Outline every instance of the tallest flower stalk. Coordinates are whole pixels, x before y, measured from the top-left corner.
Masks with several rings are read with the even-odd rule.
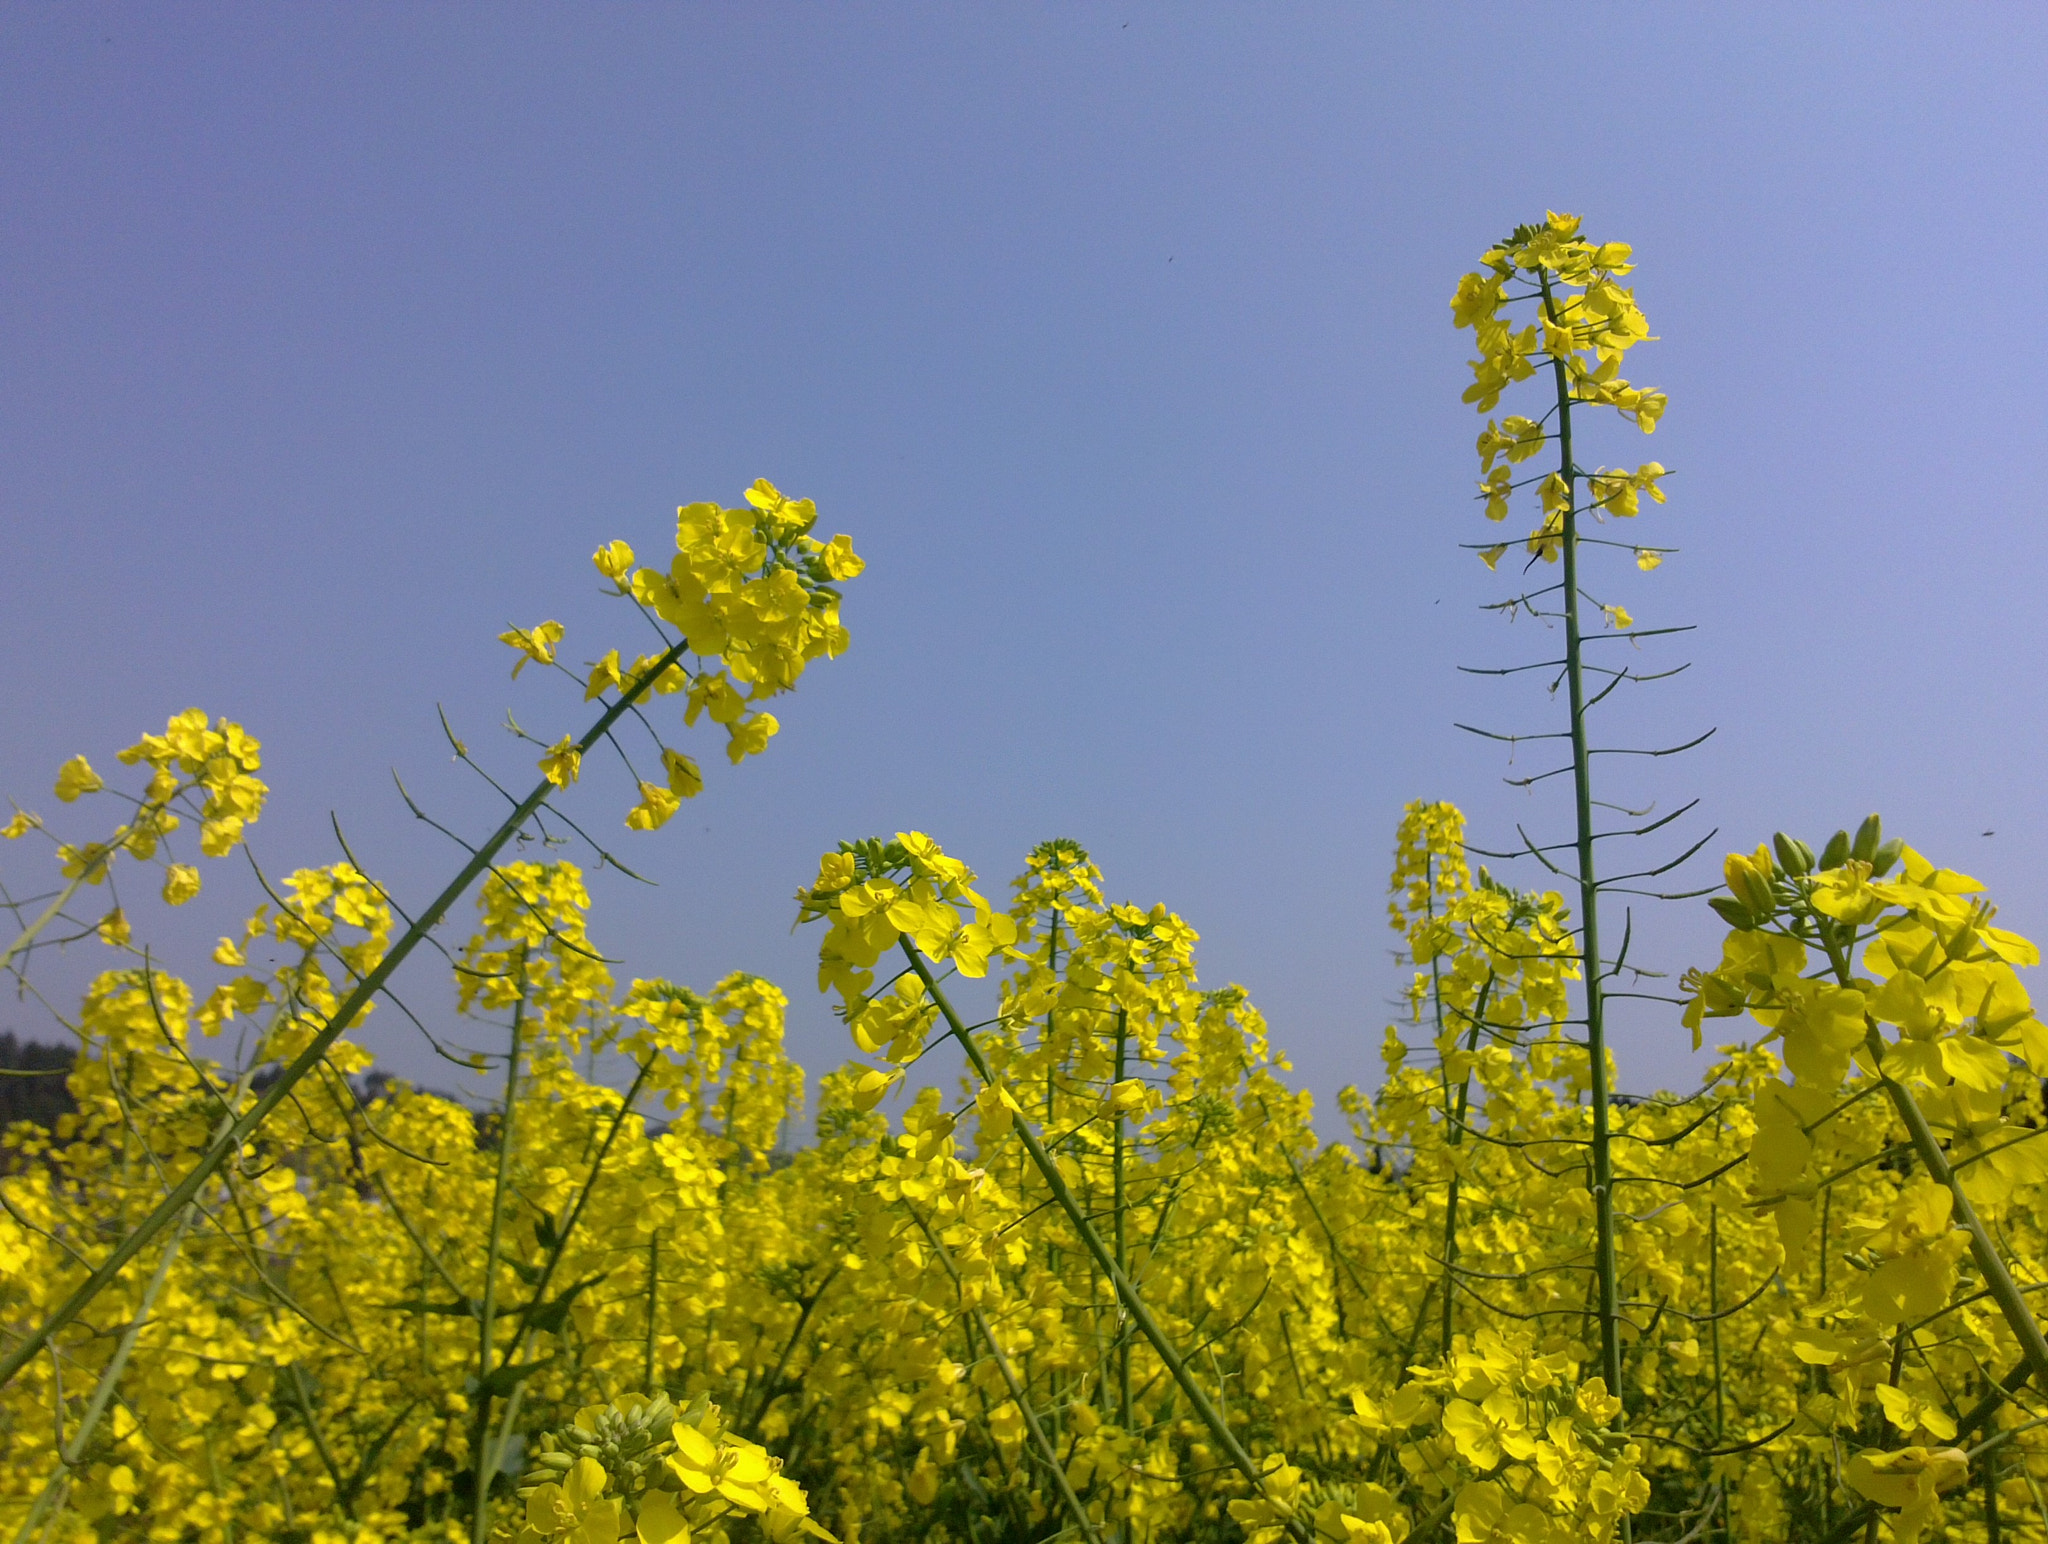
[[[1507,388],[1548,369],[1555,401],[1539,420],[1517,415],[1489,421],[1476,443],[1484,474],[1480,489],[1488,519],[1504,520],[1516,491],[1534,484],[1542,518],[1523,544],[1530,565],[1562,563],[1561,581],[1518,596],[1503,606],[1563,622],[1565,650],[1558,662],[1567,689],[1573,794],[1575,882],[1579,893],[1585,1037],[1591,1110],[1587,1181],[1595,1209],[1595,1272],[1602,1373],[1610,1390],[1622,1388],[1620,1293],[1616,1260],[1610,1070],[1599,921],[1600,882],[1596,862],[1588,711],[1627,674],[1587,664],[1585,616],[1590,605],[1608,628],[1633,636],[1634,620],[1620,604],[1602,604],[1583,588],[1581,557],[1585,544],[1627,547],[1643,571],[1659,566],[1661,550],[1587,535],[1585,520],[1636,516],[1643,492],[1662,503],[1662,465],[1647,462],[1634,471],[1584,470],[1575,459],[1573,411],[1579,404],[1612,406],[1646,433],[1653,432],[1666,404],[1662,393],[1633,386],[1619,374],[1627,349],[1649,338],[1646,319],[1619,278],[1631,269],[1629,246],[1582,239],[1577,217],[1552,214],[1542,224],[1523,226],[1483,256],[1481,270],[1464,276],[1452,301],[1455,324],[1474,329],[1480,351],[1464,399],[1491,414]],[[1556,447],[1554,469],[1517,480],[1515,468],[1541,454],[1547,444]],[[1506,543],[1479,551],[1491,570],[1507,552]],[[1507,309],[1519,303],[1534,308],[1518,317]]]

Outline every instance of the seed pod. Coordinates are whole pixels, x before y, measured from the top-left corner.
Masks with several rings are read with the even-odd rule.
[[[1851,856],[1867,863],[1873,860],[1882,841],[1881,818],[1874,812],[1861,823],[1851,845]]]

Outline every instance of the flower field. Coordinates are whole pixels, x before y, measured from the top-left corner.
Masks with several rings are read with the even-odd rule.
[[[1615,1089],[1606,1002],[1635,983],[1606,898],[1673,865],[1618,856],[1658,834],[1603,829],[1592,713],[1635,673],[1592,645],[1656,638],[1605,585],[1644,584],[1676,549],[1627,533],[1666,500],[1663,466],[1585,467],[1593,426],[1653,432],[1666,399],[1620,374],[1650,329],[1626,280],[1633,255],[1555,214],[1499,242],[1456,288],[1452,320],[1475,336],[1481,519],[1536,509],[1526,537],[1471,543],[1491,575],[1521,565],[1526,586],[1498,607],[1543,620],[1573,829],[1511,853],[1540,889],[1497,878],[1449,804],[1411,803],[1397,827],[1388,916],[1410,972],[1407,1015],[1341,1103],[1350,1139],[1329,1143],[1250,995],[1199,976],[1196,931],[1165,903],[1128,903],[1075,840],[1047,839],[989,884],[927,833],[856,834],[790,883],[851,1059],[811,1084],[784,1051],[785,990],[745,974],[694,987],[615,974],[577,862],[523,857],[522,834],[647,841],[703,788],[685,736],[716,733],[734,764],[766,751],[779,726],[764,705],[851,644],[840,610],[864,563],[808,502],[758,482],[737,505],[687,504],[658,562],[613,540],[593,560],[652,651],[569,638],[551,621],[505,632],[517,675],[566,677],[583,726],[535,738],[502,820],[431,900],[395,897],[349,858],[275,877],[253,915],[222,918],[213,958],[170,968],[135,938],[117,895],[147,883],[173,905],[207,905],[204,865],[236,855],[267,800],[257,736],[192,709],[120,752],[118,771],[64,762],[47,817],[18,805],[5,833],[6,971],[76,1049],[67,1114],[9,1130],[0,1170],[0,1527],[26,1541],[739,1540],[1557,1544],[2048,1539],[2043,1105],[2048,1039],[2021,979],[2038,949],[2000,925],[1981,886],[1868,819],[1728,856],[1711,903],[1728,929],[1721,956],[1673,978],[1664,1012],[1720,1051],[1698,1088],[1634,1097]],[[376,1075],[355,1034],[414,955],[413,982],[442,969],[498,1095],[483,1111]],[[35,962],[60,943],[106,955],[82,1003],[44,1001]],[[965,1058],[957,1088],[919,1073],[938,1044]]]

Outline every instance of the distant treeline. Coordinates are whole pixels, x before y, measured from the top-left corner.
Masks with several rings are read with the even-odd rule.
[[[60,1117],[76,1109],[65,1079],[75,1060],[75,1048],[20,1039],[12,1032],[0,1032],[0,1127],[25,1119],[52,1128]]]
[[[66,1083],[75,1059],[75,1048],[20,1039],[12,1031],[0,1031],[0,1132],[16,1122],[29,1121],[53,1131],[59,1118],[77,1108]],[[381,1069],[375,1068],[347,1080],[359,1101],[366,1106],[394,1091],[394,1080]],[[480,1147],[495,1149],[498,1116],[491,1110],[473,1109]],[[251,1080],[252,1091],[260,1094],[276,1080],[279,1068],[266,1065]],[[789,1155],[779,1150],[769,1156],[772,1168],[787,1164]],[[650,1135],[667,1130],[667,1121],[649,1119]],[[427,1091],[465,1106],[469,1102],[439,1090]]]

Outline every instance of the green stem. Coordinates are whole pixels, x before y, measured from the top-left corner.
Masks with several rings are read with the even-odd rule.
[[[1996,1470],[1998,1457],[1994,1454],[1986,1454],[1983,1466],[1982,1485],[1986,1544],[2002,1544],[2002,1520],[2000,1514]]]
[[[15,1544],[22,1544],[35,1537],[71,1477],[114,1394],[141,1333],[147,1323],[191,1225],[197,1207],[188,1207],[176,1226],[130,1320],[83,1411],[76,1434],[59,1450],[57,1466],[16,1535]]]
[[[2024,1295],[1997,1250],[1989,1232],[1957,1180],[1932,1129],[1908,1088],[1881,1070],[1884,1045],[1873,1022],[1868,1024],[1866,1042],[1894,1105],[1929,1176],[1948,1189],[1953,1199],[1954,1213],[1969,1238],[1971,1252],[1989,1292],[2015,1336],[2036,1384],[2048,1388],[2048,1340],[2028,1307]]]
[[[1610,1096],[1598,919],[1599,886],[1596,878],[1590,768],[1582,661],[1576,496],[1577,470],[1573,460],[1570,382],[1563,359],[1552,358],[1558,410],[1559,471],[1567,490],[1561,533],[1563,607],[1566,631],[1565,648],[1574,788],[1575,839],[1581,916],[1583,977],[1592,1115],[1590,1188],[1595,1205],[1595,1256],[1602,1371],[1610,1394],[1621,1398],[1622,1372],[1610,1126]],[[1544,309],[1553,322],[1564,325],[1554,303],[1549,273],[1538,271]]]
[[[1103,1544],[1092,1519],[1070,1484],[1058,1455],[1024,1387],[980,1307],[967,1305],[961,1278],[947,1248],[923,1217],[906,1202],[906,1207],[949,1276],[978,1333],[988,1347],[999,1372],[1026,1425],[1030,1437],[1070,1516],[1088,1544]]]
[[[134,1315],[119,1341],[81,1416],[80,1427],[69,1444],[62,1443],[60,1407],[58,1467],[16,1537],[16,1544],[31,1538],[70,1475],[115,1392],[123,1372],[193,1222],[202,1210],[195,1200],[183,1210]],[[246,1095],[255,1069],[245,1069],[222,1102],[223,1116],[216,1133],[232,1121],[234,1108]]]
[[[1053,1158],[1026,1121],[1015,1122],[1019,1138],[1062,1211],[1137,1326],[1174,1377],[1226,1459],[1242,1474],[1256,1496],[1265,1496],[1264,1475],[1165,1334],[1149,1308],[1118,1265],[1071,1190]],[[900,939],[903,953],[931,996],[984,1086],[996,1087],[995,1077],[981,1050],[908,938]],[[1307,1544],[1308,1532],[1298,1518],[1288,1517],[1288,1530]]]
[[[649,1393],[655,1389],[655,1379],[659,1299],[659,1263],[660,1235],[658,1230],[651,1234],[648,1247],[647,1284],[647,1322],[645,1344],[643,1386]]]
[[[472,1514],[472,1544],[483,1544],[488,1524],[488,1487],[495,1467],[496,1445],[488,1441],[489,1380],[493,1370],[498,1267],[502,1245],[505,1197],[509,1189],[514,1143],[519,1070],[524,1036],[526,1000],[526,950],[521,949],[518,968],[519,996],[512,1019],[503,1112],[498,1133],[499,1142],[483,1276],[478,1361],[478,1388],[474,1415],[475,1485]]]
[[[346,1513],[353,1511],[346,1494],[347,1486],[314,1410],[310,1390],[307,1385],[302,1367],[295,1362],[285,1369],[288,1382],[318,1456],[329,1475],[334,1488],[336,1501]]]
[[[1125,1127],[1121,1108],[1114,1111],[1113,1160],[1114,1256],[1118,1270],[1129,1273],[1126,1231],[1127,1198],[1125,1164]],[[1132,1387],[1129,1333],[1127,1325],[1119,1322],[1115,1342],[1119,1389],[1118,1403],[1119,1425],[1126,1433],[1130,1430],[1132,1419]],[[1124,1081],[1127,1062],[1127,1012],[1119,1008],[1117,1015],[1114,1083],[1119,1085]]]
[[[413,921],[376,966],[349,993],[326,1024],[250,1108],[218,1136],[194,1168],[43,1323],[0,1361],[0,1388],[12,1380],[56,1333],[74,1320],[140,1250],[173,1221],[206,1181],[252,1134],[355,1021],[399,967],[478,877],[488,870],[500,851],[557,789],[544,779],[521,801],[433,901]],[[688,649],[687,639],[673,646],[628,687],[580,739],[576,750],[587,753]]]
[[[40,915],[0,952],[0,970],[5,970],[18,955],[26,951],[40,934],[59,916],[81,888],[96,882],[101,873],[109,864],[114,853],[130,833],[131,828],[124,825],[118,829],[104,850],[87,863],[81,872],[54,898]]]
[[[602,1171],[602,1167],[639,1094],[657,1062],[659,1056],[652,1055],[639,1066],[635,1079],[625,1094],[590,1165],[575,1201],[556,1234],[553,1245],[544,1258],[529,1301],[521,1313],[514,1340],[524,1340],[532,1326],[535,1316],[546,1306],[545,1295],[575,1233]]]
[[[1719,1251],[1718,1202],[1710,1207],[1709,1250],[1709,1289],[1710,1337],[1715,1393],[1715,1446],[1720,1446],[1725,1432],[1725,1387],[1721,1339],[1721,1317],[1719,1309]]]
[[[1456,1231],[1460,1194],[1460,1177],[1453,1162],[1447,1190],[1444,1238],[1444,1269],[1441,1311],[1441,1354],[1448,1361],[1452,1348],[1455,1298],[1454,1287],[1458,1248]],[[1448,1147],[1460,1148],[1469,1105],[1471,1076],[1468,1070],[1459,1086],[1446,1138]],[[1468,1055],[1475,1050],[1496,976],[1490,970],[1475,1004],[1465,1048]],[[1443,1032],[1441,1025],[1441,1001],[1438,1006],[1439,1040]]]
[[[772,1403],[785,1392],[800,1388],[800,1378],[785,1389],[784,1378],[790,1361],[800,1344],[814,1311],[841,1272],[843,1266],[835,1264],[808,1296],[799,1291],[795,1299],[799,1312],[774,1366],[761,1381],[751,1414],[745,1421],[737,1423],[735,1429],[752,1440],[759,1440],[761,1426]]]
[[[1956,1435],[1951,1441],[1958,1444],[1966,1440],[1992,1419],[2011,1396],[2028,1383],[2032,1375],[2031,1365],[2023,1360],[1987,1389],[1986,1393],[1958,1422]],[[1822,1540],[1820,1544],[1842,1544],[1880,1513],[1876,1503],[1865,1502]]]
[[[1394,1338],[1393,1328],[1379,1307],[1373,1294],[1343,1250],[1337,1234],[1317,1200],[1289,1146],[1284,1141],[1278,1144],[1294,1185],[1326,1239],[1333,1264],[1332,1296],[1338,1337],[1348,1339],[1342,1295],[1336,1276],[1348,1278],[1367,1310],[1390,1340]],[[1261,1099],[1261,1108],[1268,1123],[1273,1120],[1270,1111]],[[1422,1309],[1426,1311],[1432,1286],[1426,1288]],[[1412,1360],[1412,1355],[1404,1355],[1399,1359],[1403,1367]]]

